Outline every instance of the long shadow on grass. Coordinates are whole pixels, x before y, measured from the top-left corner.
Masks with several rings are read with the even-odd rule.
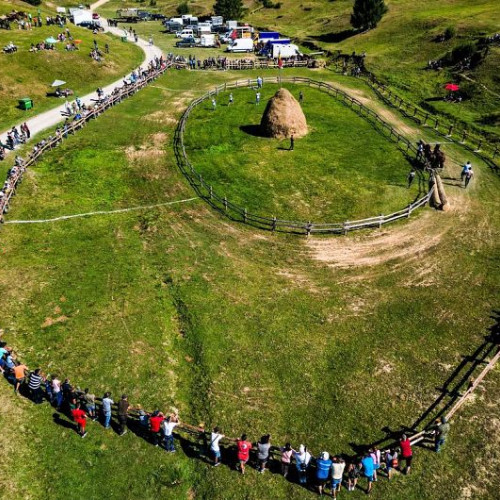
[[[472,376],[479,367],[488,364],[488,358],[498,352],[500,341],[500,310],[493,310],[490,316],[494,323],[488,330],[483,342],[469,355],[464,355],[462,360],[441,387],[435,388],[441,392],[423,413],[409,426],[394,430],[388,427],[381,429],[385,436],[377,441],[370,444],[349,443],[355,454],[360,455],[375,446],[386,448],[397,446],[397,441],[403,433],[411,434],[421,430],[430,430],[434,425],[436,420],[445,415],[469,387],[473,380]],[[421,447],[430,448],[425,441],[417,445]]]

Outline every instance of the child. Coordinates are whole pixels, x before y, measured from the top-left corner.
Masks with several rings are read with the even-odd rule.
[[[347,473],[348,479],[348,491],[354,491],[356,487],[360,475],[360,471],[359,469],[355,463],[350,463],[348,467]]]

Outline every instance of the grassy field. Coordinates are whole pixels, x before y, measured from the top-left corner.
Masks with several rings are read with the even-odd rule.
[[[473,157],[477,177],[468,191],[455,185],[461,163],[467,158],[458,146],[444,145],[450,160],[445,177],[452,210],[442,214],[426,208],[419,217],[383,230],[339,238],[301,238],[266,233],[228,222],[199,200],[141,212],[84,218],[44,225],[4,225],[1,237],[1,284],[5,335],[29,366],[41,365],[101,394],[110,389],[115,397],[126,390],[132,403],[165,410],[175,405],[186,422],[220,425],[229,436],[248,431],[252,440],[269,431],[275,444],[306,442],[314,452],[352,453],[357,447],[384,437],[387,425],[393,431],[410,424],[429,407],[456,366],[483,341],[499,298],[499,178]],[[184,439],[181,452],[172,457],[130,433],[121,438],[94,424],[83,442],[71,429],[54,423],[49,407],[34,407],[2,383],[0,387],[0,428],[8,451],[0,466],[0,487],[18,497],[66,499],[68,490],[90,498],[311,499],[315,495],[273,473],[262,476],[251,470],[244,477],[225,466],[213,470]],[[172,72],[88,125],[80,135],[72,137],[30,171],[14,202],[8,219],[31,219],[188,199],[194,195],[175,165],[171,139],[178,116],[190,100],[232,74]],[[440,456],[418,448],[412,476],[376,483],[373,498],[405,499],[495,498],[500,485],[496,471],[499,463],[497,399],[500,394],[500,379],[494,371],[475,398],[454,421],[449,441]],[[414,139],[422,135],[432,141],[432,130],[419,131],[393,113],[393,123]],[[314,76],[348,86],[351,80],[325,71]],[[370,101],[374,95],[355,80],[351,93]],[[364,151],[355,149],[354,158],[364,162]],[[375,102],[377,110],[394,113]],[[360,489],[351,498],[365,497]]]
[[[493,134],[498,133],[498,100],[500,93],[500,83],[496,69],[500,64],[500,50],[498,45],[492,47],[484,61],[475,69],[458,73],[446,68],[438,72],[426,70],[427,62],[441,58],[456,47],[485,35],[490,35],[500,31],[500,9],[497,2],[490,0],[478,0],[472,3],[467,0],[427,0],[417,3],[407,0],[387,0],[388,12],[376,29],[360,34],[352,31],[349,21],[352,4],[351,0],[300,2],[296,0],[282,0],[280,9],[263,9],[261,3],[253,1],[245,2],[247,9],[245,20],[260,28],[276,29],[302,43],[312,43],[320,48],[345,52],[367,53],[367,67],[402,95],[425,106],[471,124]],[[446,96],[443,87],[450,80],[459,83],[471,97],[459,105],[434,99]],[[213,1],[188,2],[194,14],[208,14],[212,9]],[[119,6],[138,6],[133,2],[113,0],[103,7],[103,14],[113,15]],[[175,15],[176,2],[159,0],[156,9],[169,15]],[[449,27],[454,27],[456,34],[449,40],[441,43],[435,40]],[[151,29],[147,23],[141,23],[139,29]]]
[[[419,197],[419,187],[417,181],[409,191],[406,187],[406,177],[411,165],[387,138],[373,130],[373,126],[340,102],[324,93],[306,86],[285,85],[297,98],[300,90],[304,96],[303,108],[310,132],[306,137],[297,140],[293,153],[288,151],[289,140],[275,140],[255,135],[268,100],[275,94],[279,86],[266,84],[263,89],[260,106],[255,104],[255,90],[249,88],[233,91],[234,105],[228,106],[229,91],[219,95],[217,110],[213,111],[211,101],[207,100],[196,108],[189,118],[185,139],[188,156],[195,167],[220,195],[256,214],[288,220],[324,222],[338,222],[393,212],[404,207]]]
[[[52,92],[50,85],[54,80],[59,79],[67,82],[66,87],[72,89],[76,95],[83,95],[119,78],[142,62],[144,55],[141,49],[132,44],[123,43],[115,36],[102,33],[94,36],[90,30],[76,27],[72,24],[67,25],[74,39],[82,40],[78,51],[66,52],[64,43],[58,43],[55,50],[30,53],[29,49],[32,43],[36,45],[49,37],[57,38],[62,29],[57,26],[48,26],[44,23],[43,27],[30,30],[18,30],[17,25],[12,24],[13,30],[0,30],[0,47],[4,47],[11,41],[18,46],[18,51],[13,54],[0,53],[1,66],[9,70],[2,72],[0,79],[0,130],[48,109],[59,105],[64,101],[54,97],[47,97],[47,93]],[[36,15],[37,9],[17,0],[13,2],[0,2],[0,15],[9,12],[14,8]],[[108,43],[110,52],[99,63],[88,57],[95,38],[102,51]],[[21,110],[17,107],[19,98],[30,97],[34,100],[34,109],[26,111]],[[53,11],[42,9],[42,15],[53,15]]]

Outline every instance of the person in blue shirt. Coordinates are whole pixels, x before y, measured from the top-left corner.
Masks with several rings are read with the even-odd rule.
[[[318,491],[321,496],[325,486],[330,477],[330,473],[333,463],[329,456],[329,452],[322,452],[318,459],[316,461],[316,475]]]
[[[371,493],[374,477],[373,478],[375,469],[374,466],[374,461],[372,457],[368,451],[364,456],[361,461],[361,465],[363,474],[363,476],[367,478],[368,482],[368,488],[367,493]]]

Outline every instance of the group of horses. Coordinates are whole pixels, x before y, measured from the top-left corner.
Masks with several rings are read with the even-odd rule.
[[[424,160],[427,167],[434,169],[443,169],[445,164],[446,159],[446,155],[441,149],[439,144],[435,145],[434,149],[432,149],[431,145],[420,141],[418,150],[420,159]]]

